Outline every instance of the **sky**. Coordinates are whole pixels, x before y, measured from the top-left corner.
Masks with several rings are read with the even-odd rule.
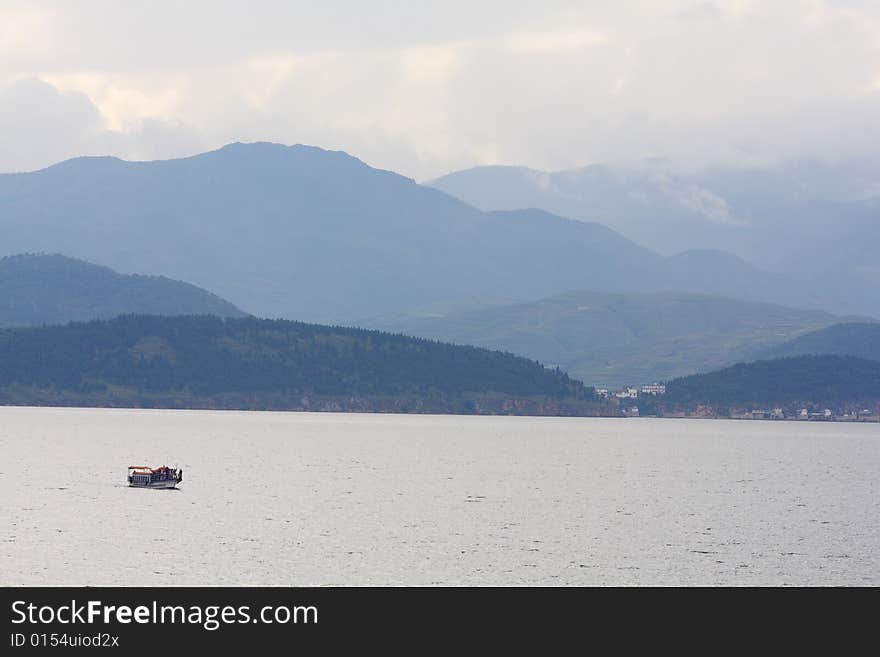
[[[813,158],[830,162],[880,153],[880,0],[622,0],[606,2],[487,0],[402,1],[170,0],[0,0],[0,172],[33,170],[78,155],[114,155],[128,159],[160,159],[190,155],[237,141],[302,143],[347,151],[372,165],[424,180],[455,170],[483,164],[516,164],[554,171],[599,162],[629,162],[662,157],[685,168],[712,165],[765,166],[792,159]]]

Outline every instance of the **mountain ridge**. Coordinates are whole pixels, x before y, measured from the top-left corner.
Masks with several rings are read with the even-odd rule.
[[[880,302],[861,292],[880,287],[880,274],[875,255],[880,246],[880,159],[861,161],[846,161],[832,165],[794,161],[766,167],[715,167],[689,172],[681,171],[664,162],[646,162],[626,166],[599,163],[575,169],[548,171],[512,166],[484,166],[457,171],[427,182],[486,211],[535,206],[574,219],[601,221],[631,240],[667,255],[693,250],[718,249],[730,252],[763,270],[772,271],[801,280],[825,309],[846,314],[880,314]],[[791,303],[804,306],[803,300],[795,298]]]
[[[602,224],[581,222],[529,209],[501,213],[483,212],[452,196],[390,171],[375,169],[347,153],[300,145],[292,147],[265,142],[235,145],[185,158],[139,162],[101,159],[71,160],[37,172],[0,175],[0,222],[6,253],[29,251],[60,252],[126,272],[159,273],[209,289],[259,315],[348,324],[373,315],[390,315],[427,305],[537,299],[568,290],[594,286],[613,293],[681,288],[690,292],[738,295],[766,301],[796,298],[804,292],[798,284],[746,267],[723,265],[724,276],[715,275],[711,257],[700,264],[701,270],[682,274],[677,263],[632,242]]]

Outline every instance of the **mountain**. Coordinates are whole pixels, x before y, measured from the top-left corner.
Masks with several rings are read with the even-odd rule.
[[[776,406],[788,409],[799,407],[814,408],[824,406],[835,408],[871,408],[880,404],[880,362],[845,356],[823,355],[819,356],[800,356],[738,364],[723,370],[676,379],[667,383],[667,393],[661,403],[665,406],[691,406],[698,404],[746,408],[767,408]]]
[[[683,277],[681,264],[635,244],[601,224],[570,220],[536,210],[482,212],[447,194],[391,172],[374,169],[348,154],[309,147],[259,143],[232,145],[194,157],[156,162],[127,162],[112,158],[77,158],[38,172],[0,175],[0,228],[4,252],[40,251],[61,252],[130,273],[161,273],[207,288],[258,315],[334,323],[355,323],[365,318],[440,306],[471,306],[536,299],[574,289],[590,288],[616,292],[678,290],[813,304],[813,291],[739,263],[720,262],[724,275],[718,275],[713,254],[704,254]]]
[[[562,373],[518,356],[471,347],[462,347],[371,331],[254,318],[228,319],[206,316],[161,317],[128,315],[113,319],[38,328],[0,329],[0,404],[162,407],[425,412],[485,412],[549,414],[590,414],[598,410],[591,391]]]
[[[59,255],[17,255],[0,258],[0,326],[34,326],[112,317],[132,313],[163,315],[206,314],[229,317],[242,317],[246,314],[230,303],[204,290],[187,283],[159,276],[123,275],[105,267]]]
[[[566,217],[600,222],[641,244],[670,255],[692,249],[719,248],[715,242],[703,238],[702,233],[708,229],[706,213],[713,213],[711,197],[685,185],[673,184],[671,175],[652,167],[644,169],[627,169],[595,164],[578,169],[554,172],[548,172],[517,166],[482,166],[451,173],[427,183],[484,210],[509,210],[526,207],[540,208]],[[723,219],[722,206],[714,211],[718,220]]]
[[[880,160],[843,162],[832,165],[797,161],[766,168],[714,168],[692,173],[677,171],[664,161],[652,161],[629,167],[598,164],[566,171],[546,172],[521,167],[489,166],[455,172],[428,183],[482,209],[492,211],[534,206],[567,217],[601,222],[638,243],[668,255],[686,251],[724,250],[762,268],[802,280],[826,309],[843,313],[880,314],[880,268],[875,255],[880,249]]]
[[[419,317],[404,317],[375,323],[375,327],[441,340],[506,350],[558,366],[592,385],[615,386],[653,382],[724,366],[750,357],[763,347],[779,344],[806,331],[835,324],[840,318],[821,311],[799,310],[776,305],[685,293],[629,294],[611,294],[588,291],[577,291],[533,302],[499,306],[473,311],[456,311]]]
[[[792,340],[762,352],[762,357],[767,358],[816,354],[828,354],[852,356],[865,359],[880,361],[880,323],[843,323],[833,325],[821,330],[806,333]]]

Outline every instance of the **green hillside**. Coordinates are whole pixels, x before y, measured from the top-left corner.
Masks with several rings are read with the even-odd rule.
[[[246,314],[230,303],[207,291],[187,283],[159,276],[123,275],[108,268],[56,254],[52,255],[19,255],[0,258],[0,326],[35,326],[114,317],[121,314],[133,313],[163,315],[204,314],[242,318]]]
[[[834,325],[824,329],[807,333],[767,351],[761,355],[768,358],[800,355],[821,354],[847,355],[867,359],[880,361],[880,323],[844,323]]]
[[[781,407],[827,405],[835,408],[848,405],[871,406],[880,403],[880,362],[846,356],[827,355],[823,356],[800,356],[738,364],[718,371],[676,379],[667,383],[667,393],[661,402],[668,407],[678,405],[691,406],[699,404],[764,408],[775,406]]]
[[[826,327],[840,320],[836,316],[820,311],[794,309],[778,305],[743,301],[720,297],[680,293],[634,294],[610,294],[588,291],[577,291],[533,302],[426,316],[374,321],[373,326],[451,342],[505,350],[557,366],[592,385],[615,386],[664,380],[701,371],[707,371],[752,358],[761,349],[784,342],[806,331]]]
[[[0,404],[18,404],[154,406],[158,407],[453,412],[486,412],[552,414],[588,414],[595,411],[592,392],[563,373],[510,354],[364,330],[251,318],[124,316],[111,320],[38,328],[0,330]]]

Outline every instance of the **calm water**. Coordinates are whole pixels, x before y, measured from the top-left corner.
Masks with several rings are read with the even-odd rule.
[[[0,408],[0,585],[181,585],[185,584],[292,585],[448,584],[453,585],[744,584],[880,585],[880,426],[721,421],[458,417],[280,413]],[[185,478],[180,491],[133,490],[125,485],[126,465],[182,465]]]

